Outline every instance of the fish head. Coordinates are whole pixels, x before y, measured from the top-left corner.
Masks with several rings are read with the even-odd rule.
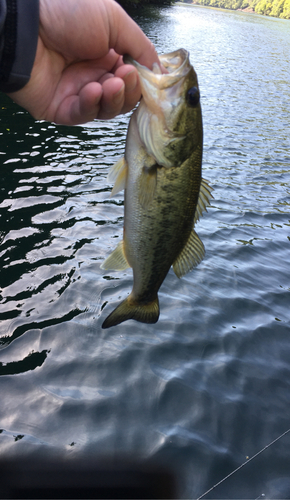
[[[166,72],[163,72],[156,62],[151,70],[126,56],[125,61],[135,66],[138,72],[142,91],[142,98],[139,106],[136,111],[139,136],[148,154],[152,156],[158,165],[166,167],[177,166],[185,161],[195,149],[202,146],[202,121],[199,90],[197,76],[189,60],[189,53],[183,48],[159,57],[160,62]]]

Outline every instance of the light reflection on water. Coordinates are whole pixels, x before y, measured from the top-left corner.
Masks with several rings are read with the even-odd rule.
[[[1,270],[0,283],[1,378],[0,449],[8,455],[27,453],[35,446],[91,455],[102,453],[134,453],[173,464],[179,477],[181,498],[197,497],[289,427],[290,374],[289,369],[289,305],[290,275],[288,262],[290,238],[289,66],[290,42],[289,24],[285,21],[237,13],[183,6],[164,10],[152,20],[138,19],[161,53],[183,47],[190,51],[201,88],[205,137],[203,174],[214,188],[214,199],[207,213],[198,224],[197,231],[205,245],[206,257],[197,269],[180,280],[170,271],[160,291],[161,316],[158,324],[149,326],[130,321],[108,331],[100,330],[104,317],[132,288],[132,272],[102,272],[99,265],[122,237],[123,194],[111,199],[106,177],[110,167],[123,153],[129,115],[114,120],[67,128],[34,120],[2,96],[1,124],[0,247]],[[263,493],[274,499],[283,490],[289,467],[289,437],[288,436],[214,491],[213,498],[257,497]]]

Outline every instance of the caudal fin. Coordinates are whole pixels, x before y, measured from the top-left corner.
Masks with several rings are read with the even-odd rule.
[[[159,316],[159,306],[158,297],[153,301],[149,303],[139,303],[132,299],[131,295],[116,307],[109,316],[105,320],[102,325],[103,329],[109,328],[117,325],[127,320],[132,319],[140,322],[147,323],[157,323]]]

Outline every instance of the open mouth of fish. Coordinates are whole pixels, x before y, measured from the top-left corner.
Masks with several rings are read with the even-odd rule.
[[[191,67],[189,60],[189,53],[184,49],[179,49],[173,52],[159,56],[160,63],[167,72],[162,72],[161,67],[156,63],[153,64],[152,72],[151,70],[135,61],[128,55],[123,56],[124,63],[133,65],[137,70],[141,78],[140,77],[142,87],[142,81],[146,82],[149,81],[160,90],[162,90],[171,87],[180,81],[179,80],[186,76]],[[142,93],[144,98],[143,91]]]

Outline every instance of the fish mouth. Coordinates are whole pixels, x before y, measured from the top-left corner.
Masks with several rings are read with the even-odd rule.
[[[184,49],[180,49],[173,52],[159,56],[160,62],[168,72],[163,74],[159,65],[155,62],[151,70],[135,61],[130,57],[124,56],[123,59],[125,63],[131,64],[137,69],[140,82],[142,97],[140,104],[136,111],[137,127],[141,142],[144,146],[146,151],[154,160],[157,165],[167,168],[171,168],[176,159],[168,158],[164,151],[170,151],[174,149],[174,144],[184,140],[185,136],[179,133],[175,128],[176,123],[184,105],[186,105],[184,95],[187,87],[185,81],[190,73],[193,69],[189,61],[189,53]]]
[[[159,60],[161,64],[167,71],[167,73],[162,73],[161,69],[157,63],[154,63],[152,70],[151,70],[132,59],[132,57],[128,55],[124,55],[123,58],[124,63],[133,65],[137,70],[141,80],[149,82],[155,86],[159,90],[167,89],[173,86],[188,74],[191,68],[189,60],[189,52],[182,48],[175,51],[165,54],[159,56]]]

